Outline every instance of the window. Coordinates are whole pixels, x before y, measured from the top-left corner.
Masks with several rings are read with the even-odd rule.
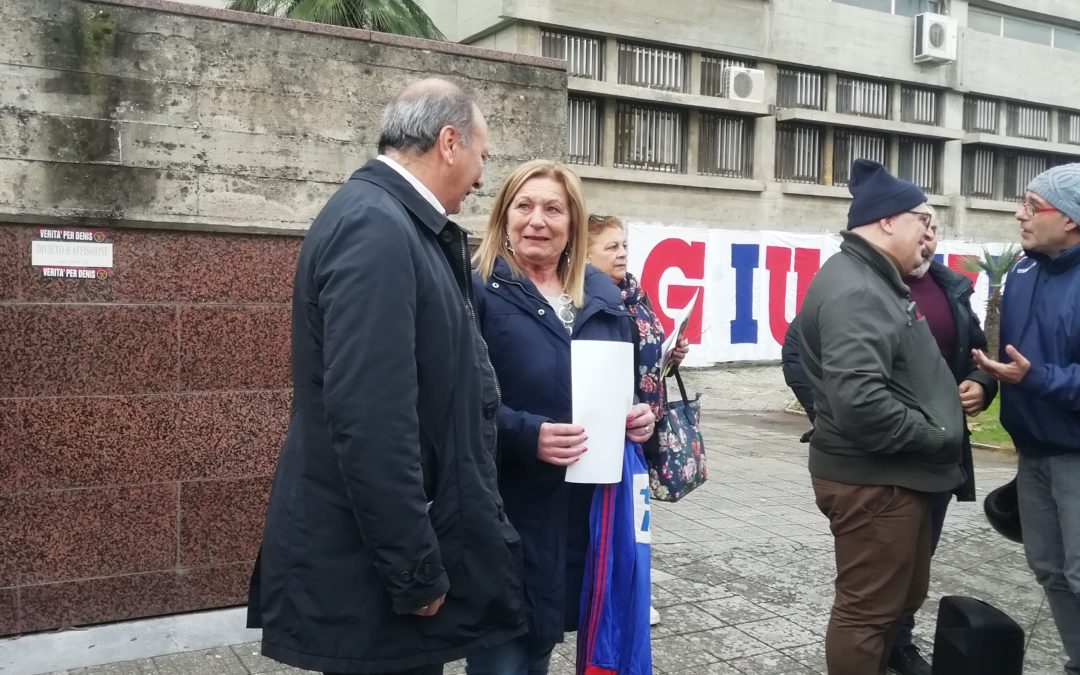
[[[1028,184],[1038,175],[1050,167],[1049,158],[1045,155],[1009,152],[1004,155],[1003,169],[1004,173],[1003,199],[1007,201],[1016,200],[1023,198]]]
[[[928,193],[936,193],[938,189],[938,166],[939,146],[936,142],[927,140],[901,137],[899,146],[898,177],[913,183]]]
[[[615,162],[617,167],[641,169],[672,173],[685,173],[686,111],[665,107],[618,103],[616,135],[617,141]]]
[[[739,67],[752,68],[755,64],[751,61],[716,55],[703,54],[701,58],[701,94],[709,96],[723,96],[723,80],[725,70],[730,67]]]
[[[889,83],[883,82],[842,77],[838,79],[837,94],[837,112],[881,119],[888,119],[890,115],[891,96]]]
[[[794,124],[780,123],[777,127],[777,143],[776,172],[778,180],[783,181],[809,183],[821,183],[823,130],[819,127]]]
[[[1080,32],[1055,27],[1054,32],[1054,47],[1080,52]]]
[[[969,147],[964,149],[962,160],[962,193],[968,196],[989,199],[994,197],[994,153],[991,149],[976,147]]]
[[[965,96],[964,103],[964,129],[969,132],[998,133],[999,122],[998,105],[997,100],[969,96]]]
[[[981,32],[999,36],[1002,34],[1002,16],[997,14],[979,9],[974,7],[969,7],[968,27]]]
[[[567,159],[568,163],[595,165],[600,164],[601,132],[601,102],[595,99],[573,96],[568,96],[568,140]]]
[[[698,169],[700,174],[738,178],[752,178],[753,130],[753,118],[715,114],[702,113],[701,120],[699,163]]]
[[[884,164],[888,164],[888,152],[889,140],[885,135],[865,132],[859,132],[843,129],[836,129],[835,134],[833,161],[833,185],[844,186],[848,184],[850,168],[854,160],[861,158],[868,159]]]
[[[1050,120],[1050,113],[1048,109],[1012,103],[1006,104],[1007,135],[1016,137],[1040,140],[1049,140],[1050,132],[1049,128]]]
[[[1050,25],[1008,16],[1003,16],[1003,36],[1049,46],[1053,44],[1053,30]]]
[[[883,12],[912,17],[918,14],[927,12],[940,13],[941,9],[941,0],[831,0],[835,2]]]
[[[567,61],[567,71],[570,76],[599,80],[603,80],[603,66],[604,52],[603,41],[598,38],[557,32],[541,29],[541,56]]]
[[[1080,144],[1080,113],[1066,111],[1062,111],[1059,120],[1059,140],[1064,143],[1075,144]]]
[[[683,92],[687,91],[688,58],[686,53],[676,50],[632,44],[620,42],[618,46],[619,54],[619,83],[672,91]]]
[[[777,107],[782,108],[806,108],[820,110],[825,110],[825,80],[822,74],[817,72],[804,71],[781,67],[778,74]]]
[[[938,126],[940,110],[938,91],[913,87],[904,85],[901,90],[901,119],[904,122]]]

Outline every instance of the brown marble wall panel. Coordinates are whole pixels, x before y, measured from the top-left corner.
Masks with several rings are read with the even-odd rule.
[[[175,390],[177,381],[177,356],[178,326],[176,308],[151,306],[57,305],[11,305],[0,305],[0,333],[5,337],[0,343],[0,397],[143,393]]]
[[[19,507],[20,501],[17,495],[0,495],[0,551],[0,588],[11,587],[15,586],[20,575],[20,564],[23,560],[19,557],[21,540],[19,536],[21,525],[19,521],[22,511]]]
[[[119,229],[104,229],[113,245],[114,266],[109,279],[102,281],[86,281],[45,278],[30,265],[30,244],[38,228],[27,226],[0,226],[0,243],[11,241],[18,254],[7,271],[0,266],[0,302],[3,298],[4,274],[18,274],[19,300],[35,302],[207,303],[252,303],[281,304],[290,302],[295,264],[302,238],[294,236],[243,235]]]
[[[272,474],[289,423],[291,396],[290,391],[267,391],[198,393],[181,396],[177,410],[176,427],[178,431],[177,447],[183,448],[179,455],[181,480],[208,478],[233,478],[253,476],[268,476]]]
[[[21,618],[19,627],[5,630],[0,625],[0,633],[27,632],[219,607],[233,606],[245,603],[252,564],[247,562],[204,568],[173,570],[144,574],[126,575],[29,586],[21,589]]]
[[[18,231],[14,227],[0,226],[0,302],[15,300],[19,294],[18,284],[20,268],[24,266],[29,267],[30,259],[29,243],[23,247],[19,245]]]
[[[262,532],[263,517],[269,493],[271,478],[184,482],[180,486],[179,546],[181,567],[195,567],[249,561],[256,557]]]
[[[13,559],[15,585],[23,585],[89,577],[100,577],[168,569],[174,566],[176,555],[176,535],[177,483],[163,483],[152,485],[26,493],[0,499],[0,531],[13,533],[11,551],[0,551]],[[0,577],[0,587],[11,585],[6,574]],[[12,500],[10,508],[3,505],[4,499]],[[1,572],[7,563],[0,563]]]
[[[157,396],[52,398],[24,399],[21,403],[25,441],[21,472],[22,490],[42,490],[128,484],[142,484],[177,480],[179,473],[179,457],[177,415],[180,395]]]
[[[0,494],[12,493],[20,489],[21,477],[23,466],[24,446],[25,442],[20,402],[12,399],[0,399]]]
[[[180,315],[181,353],[180,375],[182,389],[190,391],[213,390],[280,389],[290,387],[290,310],[289,306],[251,307],[194,306],[183,308]]]
[[[0,635],[15,633],[18,629],[18,591],[15,589],[0,589]]]

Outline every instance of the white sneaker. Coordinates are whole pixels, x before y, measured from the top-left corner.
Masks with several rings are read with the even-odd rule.
[[[661,620],[661,617],[658,611],[654,608],[650,606],[649,620],[650,626],[654,626],[660,624]]]

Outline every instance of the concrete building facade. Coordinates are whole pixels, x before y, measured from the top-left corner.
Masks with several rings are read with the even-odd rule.
[[[976,241],[1014,241],[1013,211],[1029,179],[1047,167],[1080,158],[1080,81],[1066,74],[1080,72],[1080,4],[1066,0],[674,0],[665,3],[605,0],[427,0],[430,14],[449,39],[490,48],[567,59],[569,76],[567,157],[586,180],[591,208],[632,220],[699,227],[834,232],[847,210],[846,172],[853,158],[867,155],[922,186],[943,215],[943,237]],[[942,29],[955,28],[955,45],[943,60],[916,62],[916,14],[939,13]],[[733,66],[762,72],[746,91],[732,92],[725,76]]]

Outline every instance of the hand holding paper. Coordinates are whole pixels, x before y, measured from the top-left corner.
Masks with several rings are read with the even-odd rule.
[[[661,366],[662,378],[669,375],[672,365],[674,351],[684,336],[690,315],[695,305],[700,294],[700,289],[698,289],[690,301],[675,317],[674,328],[671,334],[664,341],[662,347],[662,355]]]

